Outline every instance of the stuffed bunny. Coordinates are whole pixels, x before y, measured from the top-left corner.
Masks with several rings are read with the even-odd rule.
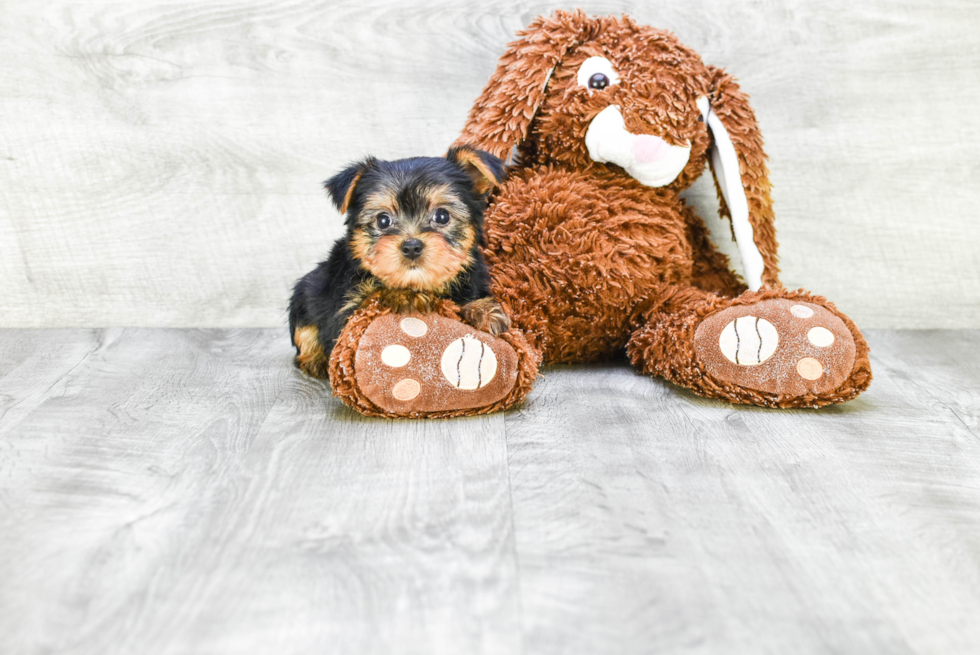
[[[495,195],[486,214],[488,245],[485,252],[493,280],[492,291],[546,363],[602,360],[625,348],[633,364],[644,373],[660,375],[703,396],[772,407],[815,407],[852,399],[871,382],[868,346],[854,323],[822,297],[784,289],[779,282],[769,178],[760,131],[746,96],[727,72],[706,64],[671,33],[637,24],[628,17],[587,17],[582,11],[560,12],[536,20],[509,47],[472,110],[458,142],[515,160],[508,179]],[[703,221],[679,195],[700,176],[709,164],[720,196],[721,213],[729,218],[745,271],[744,283],[710,242]]]
[[[779,282],[770,185],[761,135],[747,98],[730,75],[705,63],[671,33],[639,25],[627,17],[587,17],[582,11],[560,12],[535,20],[508,49],[471,112],[457,145],[469,145],[513,161],[507,180],[492,194],[485,216],[486,256],[493,294],[513,321],[505,343],[465,329],[448,305],[440,316],[411,319],[442,322],[417,338],[390,316],[385,327],[378,327],[377,308],[356,312],[331,357],[331,383],[342,400],[364,413],[388,416],[453,416],[505,409],[525,399],[539,363],[585,362],[610,358],[623,349],[640,372],[663,377],[704,396],[770,407],[817,407],[852,399],[870,384],[868,345],[853,322],[822,297],[784,289]],[[744,281],[730,269],[728,258],[713,247],[702,219],[679,195],[710,166],[719,193],[722,215],[730,219],[745,273]],[[384,352],[408,348],[413,371],[384,364]],[[411,387],[410,398],[399,398],[398,387]]]

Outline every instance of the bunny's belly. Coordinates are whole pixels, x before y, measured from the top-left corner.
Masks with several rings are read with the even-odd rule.
[[[505,184],[489,208],[486,220],[488,245],[485,252],[493,280],[493,293],[506,307],[514,321],[543,352],[546,363],[604,360],[625,346],[637,314],[654,305],[667,288],[690,284],[692,276],[692,253],[679,200],[670,192],[649,189],[622,179],[583,180],[582,174],[550,169],[516,172]]]

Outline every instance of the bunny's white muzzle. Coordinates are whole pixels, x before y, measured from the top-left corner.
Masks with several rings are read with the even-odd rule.
[[[611,104],[593,118],[586,133],[585,142],[590,156],[594,161],[619,165],[632,177],[646,186],[663,187],[674,181],[689,162],[691,146],[673,146],[658,136],[634,134],[626,130],[624,120],[619,106]],[[750,290],[755,291],[761,288],[764,262],[754,240],[754,231],[749,218],[748,202],[742,184],[738,155],[725,126],[711,108],[709,99],[701,96],[696,103],[713,136],[711,159],[715,175],[731,216],[733,231],[742,259],[745,279]]]
[[[648,187],[663,187],[674,181],[688,163],[691,149],[690,144],[686,146],[673,146],[658,136],[633,134],[626,130],[624,120],[619,106],[611,104],[593,118],[586,133],[585,141],[590,157],[597,162],[615,164],[623,168],[632,177]]]

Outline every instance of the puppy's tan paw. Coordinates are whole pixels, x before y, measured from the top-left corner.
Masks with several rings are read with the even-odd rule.
[[[314,377],[322,379],[328,379],[329,361],[318,339],[318,329],[314,326],[301,326],[296,328],[293,339],[298,352],[295,358],[295,363],[301,370]]]
[[[494,336],[504,333],[510,328],[511,323],[510,319],[500,306],[491,298],[483,298],[469,303],[461,307],[461,315],[464,322],[479,330],[487,332]]]

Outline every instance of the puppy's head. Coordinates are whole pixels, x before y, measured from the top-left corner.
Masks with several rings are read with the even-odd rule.
[[[483,238],[482,220],[488,194],[504,177],[503,164],[496,156],[462,145],[451,149],[445,158],[423,157],[386,161],[370,158],[350,166],[326,182],[326,187],[338,209],[345,215],[351,252],[362,267],[375,276],[387,287],[435,292],[444,291],[460,273],[472,264]]]

